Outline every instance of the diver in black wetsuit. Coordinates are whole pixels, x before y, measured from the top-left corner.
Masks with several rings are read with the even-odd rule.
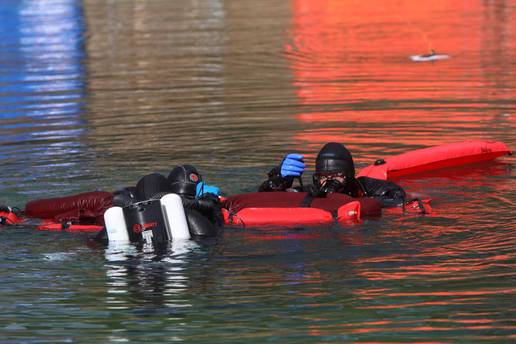
[[[355,177],[355,170],[352,155],[341,143],[331,142],[323,146],[317,156],[315,170],[312,180],[312,185],[303,186],[293,187],[294,179],[299,178],[300,182],[305,168],[303,156],[299,154],[289,154],[284,158],[279,166],[273,168],[268,174],[268,179],[260,185],[259,191],[307,191],[311,197],[323,197],[332,193],[342,193],[354,197],[371,197],[381,202],[384,207],[389,207],[401,205],[405,202],[406,194],[402,188],[393,182],[366,177]]]
[[[192,236],[212,236],[217,234],[223,225],[222,206],[218,196],[220,192],[218,188],[204,183],[201,176],[193,166],[189,165],[182,165],[173,169],[167,177],[167,181],[170,187],[170,192],[175,193],[181,196],[185,210],[187,220]]]
[[[117,191],[113,195],[113,205],[117,206],[124,207],[136,202],[153,199],[159,199],[169,193],[177,193],[181,198],[185,209],[185,213],[190,233],[194,237],[202,237],[213,236],[217,234],[223,225],[223,220],[221,210],[221,203],[218,197],[219,189],[213,186],[207,185],[202,181],[202,177],[194,167],[190,165],[182,165],[174,168],[167,177],[157,173],[148,174],[140,179],[135,187],[127,187]]]
[[[118,206],[124,208],[138,202],[157,199],[169,193],[176,193],[181,197],[191,236],[195,237],[214,236],[222,226],[223,220],[221,209],[221,203],[218,197],[219,191],[217,187],[206,185],[195,168],[189,165],[182,165],[173,169],[167,178],[157,173],[150,174],[141,178],[135,187],[126,187],[113,193],[104,191],[86,192],[69,196],[45,199],[38,199],[28,202],[23,210],[0,205],[0,225],[8,225],[22,222],[29,218],[50,220],[61,225],[63,230],[67,229],[73,225],[93,225],[104,226],[104,213],[113,206]],[[99,232],[94,239],[102,239],[106,233],[105,229]]]

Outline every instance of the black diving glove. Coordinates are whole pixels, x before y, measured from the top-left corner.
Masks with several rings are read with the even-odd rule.
[[[272,169],[268,174],[268,180],[262,183],[263,184],[259,187],[259,191],[283,191],[292,188],[293,182],[295,178],[299,178],[301,181],[301,177],[305,169],[304,156],[296,153],[290,153],[284,157],[279,166]]]
[[[280,166],[279,166],[272,169],[268,174],[268,179],[260,185],[259,190],[257,190],[261,192],[266,191],[284,191],[291,188],[294,180],[294,176],[289,176],[283,177],[280,172],[281,170]]]

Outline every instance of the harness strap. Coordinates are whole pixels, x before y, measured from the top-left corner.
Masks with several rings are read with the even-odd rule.
[[[311,203],[312,203],[314,199],[314,194],[313,196],[312,192],[308,192],[307,194],[302,201],[300,205],[300,207],[304,208],[311,207]]]

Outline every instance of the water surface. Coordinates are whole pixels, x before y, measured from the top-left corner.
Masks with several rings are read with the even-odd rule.
[[[25,0],[0,3],[0,202],[21,207],[29,200],[100,189],[111,191],[134,183],[139,176],[153,171],[165,173],[181,162],[197,165],[209,184],[219,185],[227,195],[254,190],[286,152],[305,153],[309,167],[305,182],[309,182],[315,154],[326,141],[341,141],[353,152],[358,170],[379,158],[419,148],[469,139],[502,141],[514,148],[515,77],[514,8],[509,1],[300,1],[177,1]],[[408,342],[412,343],[511,342],[516,336],[514,320],[516,231],[514,158],[507,157],[496,162],[398,180],[407,190],[427,194],[433,199],[433,214],[419,216],[388,213],[357,225],[271,230],[227,228],[221,237],[204,243],[174,244],[165,251],[87,244],[87,234],[35,232],[33,225],[0,229],[0,332],[5,343],[116,342],[309,342]],[[408,57],[434,50],[451,58],[431,63],[412,63]]]

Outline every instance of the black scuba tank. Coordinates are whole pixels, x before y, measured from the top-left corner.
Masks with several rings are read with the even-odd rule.
[[[143,242],[147,244],[160,244],[168,241],[172,239],[169,234],[161,206],[160,200],[146,200],[124,207],[123,210],[129,236],[130,242]]]

